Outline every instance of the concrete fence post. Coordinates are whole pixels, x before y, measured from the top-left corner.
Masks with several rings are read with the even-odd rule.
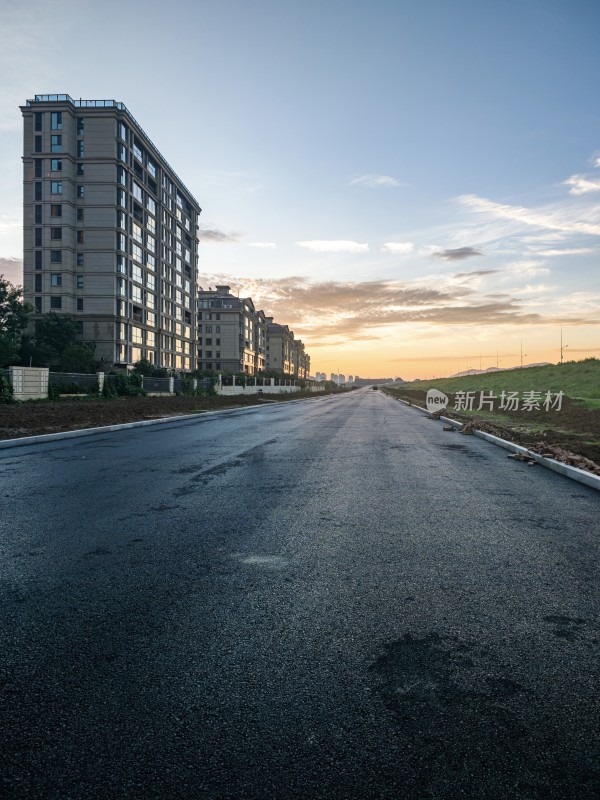
[[[198,386],[198,382],[196,378],[195,377],[192,381],[192,387],[194,392],[197,391]]]
[[[105,373],[102,371],[100,371],[96,373],[97,376],[98,390],[100,394],[103,392],[104,383],[105,379]]]
[[[172,394],[174,393],[174,378],[175,377],[171,376],[169,378],[169,393]]]

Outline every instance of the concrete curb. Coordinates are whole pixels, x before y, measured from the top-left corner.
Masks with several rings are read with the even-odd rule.
[[[483,431],[475,430],[474,435],[502,448],[518,454],[525,455],[531,460],[559,474],[600,491],[600,477],[586,471],[540,455],[532,452],[526,448]],[[459,430],[465,425],[448,417],[440,416],[440,421]],[[429,416],[427,409],[400,399],[400,402]]]
[[[185,415],[179,415],[108,426],[80,429],[49,434],[16,438],[14,439],[0,440],[0,450],[21,446],[58,441],[64,439],[94,435],[140,427],[145,427],[153,425],[203,419],[209,417],[220,414],[243,413],[251,412],[261,408],[261,403],[252,406],[214,410]],[[310,397],[284,401],[272,401],[278,404],[284,404],[314,400],[319,397]]]

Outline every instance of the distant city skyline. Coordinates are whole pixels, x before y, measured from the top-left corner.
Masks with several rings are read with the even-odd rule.
[[[600,108],[595,100],[599,58],[600,6],[590,0],[480,4],[471,0],[361,3],[334,0],[289,4],[274,0],[206,2],[140,3],[11,0],[0,7],[2,86],[0,97],[0,162],[5,186],[0,202],[0,274],[21,283],[22,227],[21,103],[39,93],[67,93],[76,98],[114,99],[127,105],[201,204],[200,286],[228,285],[294,331],[312,355],[312,373],[430,377],[493,366],[520,366],[522,352],[527,362],[560,361],[561,333],[564,359],[600,355]]]

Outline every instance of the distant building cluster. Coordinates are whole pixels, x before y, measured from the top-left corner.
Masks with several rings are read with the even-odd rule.
[[[95,343],[95,357],[110,367],[130,368],[142,358],[159,368],[189,372],[199,369],[254,374],[268,370],[303,379],[310,376],[310,359],[301,340],[286,326],[256,309],[251,298],[234,297],[227,285],[205,290],[198,286],[198,221],[201,211],[199,204],[123,104],[112,100],[74,100],[68,95],[37,95],[21,107],[24,123],[24,298],[33,305],[35,321],[52,312],[74,317],[80,341]]]
[[[232,294],[229,285],[219,285],[214,289],[198,289],[197,351],[198,357],[198,368],[203,371],[209,370],[239,372],[251,375],[269,370],[304,379],[310,377],[310,358],[302,341],[296,338],[287,325],[276,323],[272,317],[267,317],[262,310],[257,310],[251,298],[241,298]]]

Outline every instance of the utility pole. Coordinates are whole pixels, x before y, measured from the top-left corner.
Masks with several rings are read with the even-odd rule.
[[[560,333],[560,360],[561,366],[563,363],[563,350],[567,348],[569,346],[567,345],[563,345],[563,328],[561,324]]]
[[[525,353],[524,355],[523,351],[522,340],[521,341],[520,354],[521,370],[523,367],[523,357],[528,355]]]

